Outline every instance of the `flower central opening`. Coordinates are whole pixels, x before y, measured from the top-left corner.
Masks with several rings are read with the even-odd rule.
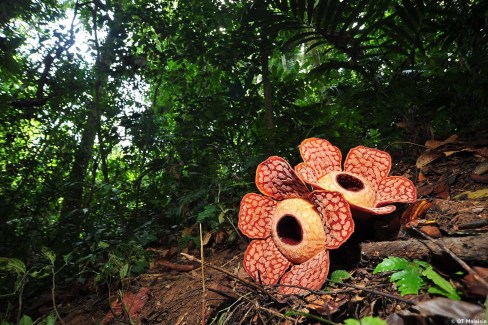
[[[357,192],[361,190],[365,187],[363,182],[358,178],[348,174],[339,174],[336,176],[336,180],[339,185],[348,191]]]
[[[276,230],[279,237],[283,242],[289,245],[297,245],[301,243],[303,239],[303,229],[298,221],[295,216],[291,215],[285,215],[278,221]]]

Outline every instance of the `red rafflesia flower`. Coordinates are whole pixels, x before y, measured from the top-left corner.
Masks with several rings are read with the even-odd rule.
[[[344,163],[344,171],[341,167],[342,156],[340,150],[326,140],[317,138],[310,138],[303,141],[300,146],[300,152],[304,162],[295,167],[295,171],[303,180],[317,189],[332,191],[337,191],[343,194],[353,210],[354,216],[361,216],[387,214],[392,212],[397,208],[391,203],[413,203],[416,199],[416,189],[412,181],[404,177],[396,176],[388,176],[391,166],[391,157],[387,152],[362,146],[355,147],[349,151]]]
[[[307,291],[302,288],[320,289],[327,276],[329,267],[329,250],[339,247],[354,232],[354,224],[348,203],[340,193],[322,190],[310,192],[306,185],[295,173],[287,161],[280,157],[272,156],[257,166],[256,177],[256,185],[262,194],[249,193],[244,196],[241,202],[238,225],[243,234],[253,239],[245,252],[243,265],[246,271],[256,282],[267,285],[281,284],[279,291],[284,294],[295,294]]]

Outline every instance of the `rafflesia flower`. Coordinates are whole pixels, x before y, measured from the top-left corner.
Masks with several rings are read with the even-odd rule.
[[[398,176],[388,176],[391,166],[391,157],[387,152],[362,146],[355,147],[349,151],[344,163],[344,171],[341,167],[342,156],[340,150],[326,140],[317,138],[310,138],[303,141],[300,146],[300,152],[304,162],[295,167],[295,171],[308,184],[312,185],[314,189],[321,189],[331,191],[337,191],[343,194],[345,198],[349,203],[355,216],[361,216],[389,214],[397,208],[391,203],[411,203],[416,201],[416,189],[412,181],[404,177]]]
[[[281,284],[279,291],[284,294],[295,294],[305,291],[302,287],[314,290],[320,288],[327,277],[329,266],[329,250],[339,247],[354,232],[354,224],[348,203],[340,193],[321,190],[310,192],[306,185],[295,173],[287,161],[280,157],[273,156],[258,165],[256,173],[256,184],[262,195],[254,193],[247,193],[241,201],[238,225],[243,234],[253,239],[245,252],[243,264],[245,270],[257,283],[268,285]]]

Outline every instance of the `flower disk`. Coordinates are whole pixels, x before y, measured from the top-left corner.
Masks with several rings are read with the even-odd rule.
[[[274,242],[283,255],[294,264],[303,263],[325,249],[325,233],[323,224],[320,216],[314,205],[307,200],[300,198],[289,199],[279,202],[272,220],[271,233]]]

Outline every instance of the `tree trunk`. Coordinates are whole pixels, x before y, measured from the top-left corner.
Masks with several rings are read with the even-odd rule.
[[[272,94],[272,87],[270,79],[269,64],[269,57],[270,53],[268,37],[263,33],[261,44],[261,56],[262,78],[264,96],[265,116],[265,123],[267,134],[268,148],[270,152],[273,152],[276,145],[274,119],[273,99]]]
[[[78,237],[83,227],[83,213],[81,210],[83,206],[83,200],[84,181],[86,176],[88,164],[92,158],[93,148],[97,131],[97,115],[94,106],[88,109],[86,122],[83,130],[80,144],[75,154],[73,164],[67,181],[67,185],[65,189],[63,203],[61,209],[58,227],[58,237],[54,240],[58,242],[61,240],[67,243],[73,243],[73,240]]]
[[[105,144],[102,132],[101,121],[102,114],[100,105],[101,103],[102,80],[102,76],[101,69],[102,71],[101,50],[98,37],[97,15],[98,11],[98,5],[95,1],[94,9],[93,7],[92,14],[93,28],[96,53],[95,72],[96,76],[95,87],[95,109],[97,121],[97,127],[98,141],[100,153],[101,163],[101,168],[105,183],[109,184],[108,169],[106,160],[107,154],[105,148]],[[109,42],[107,38],[106,43]]]

